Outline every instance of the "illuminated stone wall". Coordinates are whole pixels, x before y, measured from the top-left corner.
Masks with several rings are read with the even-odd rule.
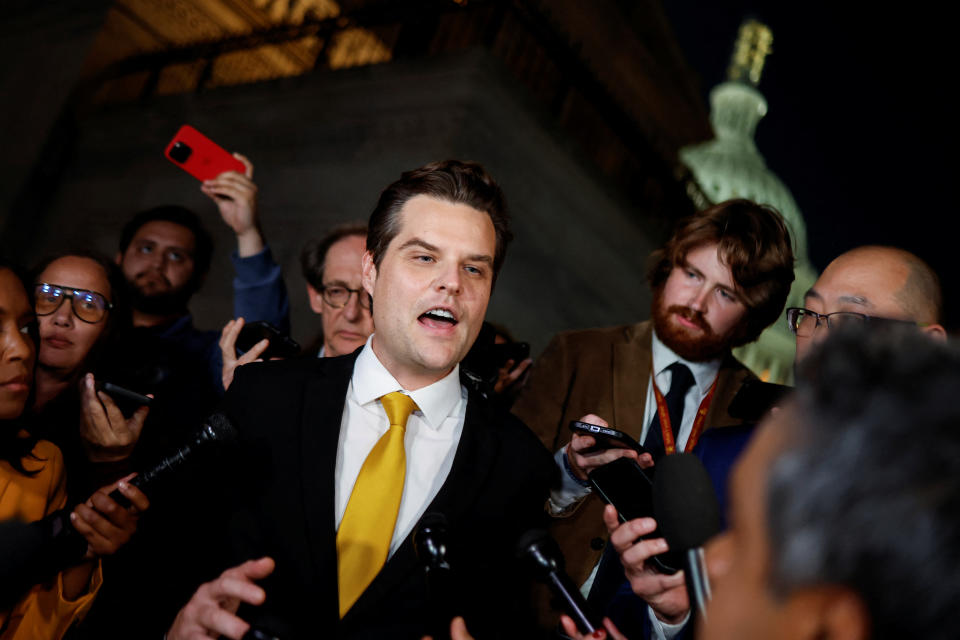
[[[308,342],[319,322],[308,310],[297,254],[306,239],[339,222],[367,218],[381,189],[403,171],[437,159],[453,157],[482,161],[504,186],[514,215],[516,237],[488,314],[540,349],[554,332],[566,329],[635,321],[648,316],[649,293],[643,277],[645,259],[656,242],[614,187],[577,157],[576,151],[524,89],[487,52],[475,51],[440,59],[392,63],[212,90],[204,93],[157,97],[146,104],[112,107],[81,118],[62,180],[54,186],[45,214],[25,222],[12,239],[28,256],[76,246],[92,246],[113,254],[121,224],[136,210],[164,203],[180,203],[199,210],[215,235],[217,246],[214,267],[193,308],[200,327],[217,328],[231,315],[229,251],[233,238],[195,181],[163,158],[162,149],[181,123],[190,123],[227,148],[245,153],[255,161],[265,233],[285,271],[293,303],[294,338]]]

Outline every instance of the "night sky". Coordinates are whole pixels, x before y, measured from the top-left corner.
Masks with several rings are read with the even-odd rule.
[[[956,99],[947,99],[956,82],[957,43],[960,32],[947,33],[955,22],[947,18],[945,8],[929,9],[918,3],[902,3],[899,12],[876,13],[880,4],[789,2],[711,2],[703,0],[662,0],[690,65],[700,77],[705,101],[710,88],[723,81],[740,21],[751,16],[770,26],[775,40],[759,88],[769,103],[768,115],[758,125],[757,143],[770,168],[789,186],[807,222],[811,259],[819,271],[840,252],[865,243],[892,244],[916,252],[936,269],[944,283],[948,326],[955,331],[960,327],[960,271],[955,266],[960,249],[955,238],[957,208],[950,169],[956,164],[949,155],[956,144]]]

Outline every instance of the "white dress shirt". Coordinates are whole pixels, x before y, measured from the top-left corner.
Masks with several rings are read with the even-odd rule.
[[[412,391],[404,390],[378,359],[371,346],[372,335],[357,358],[348,388],[341,424],[336,463],[335,488],[336,524],[338,528],[363,463],[376,443],[389,429],[389,422],[379,398],[388,393],[400,391],[410,396],[419,408],[409,416],[405,432],[406,469],[403,491],[389,551],[390,557],[411,531],[436,495],[448,476],[463,428],[467,402],[467,391],[460,385],[458,365],[442,379],[426,387]]]

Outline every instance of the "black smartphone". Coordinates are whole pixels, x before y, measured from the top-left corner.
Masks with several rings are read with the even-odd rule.
[[[301,350],[300,345],[290,337],[268,322],[262,321],[258,321],[245,324],[237,338],[235,346],[238,357],[242,355],[251,349],[259,342],[264,339],[268,339],[270,343],[266,350],[260,357],[264,359],[277,358],[288,358],[298,355]]]
[[[792,387],[766,382],[756,379],[748,379],[742,384],[729,405],[728,410],[731,417],[749,422],[759,422],[770,409],[782,403],[784,397],[792,391]]]
[[[514,360],[514,366],[529,357],[530,349],[529,343],[523,342],[494,344],[490,347],[491,355],[491,359],[498,364],[497,369],[501,367],[509,360]]]
[[[626,433],[607,427],[579,421],[571,421],[569,427],[572,432],[593,436],[597,444],[582,453],[591,453],[612,448],[630,448],[641,454],[648,453],[646,449]]]
[[[643,469],[633,459],[621,458],[597,468],[587,475],[595,493],[606,503],[611,504],[616,508],[621,523],[641,517],[655,517],[652,494],[654,474],[654,468]],[[669,551],[653,557],[648,561],[656,570],[668,574],[676,573],[682,565],[682,553]],[[648,539],[662,537],[658,529],[641,538]]]
[[[149,406],[153,399],[150,397],[109,382],[101,381],[97,381],[95,387],[97,391],[101,391],[109,395],[114,401],[123,414],[127,417],[131,415],[139,408],[143,406]]]

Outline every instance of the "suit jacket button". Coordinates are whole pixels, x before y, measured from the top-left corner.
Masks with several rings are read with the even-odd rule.
[[[594,537],[590,542],[590,546],[592,550],[598,551],[603,549],[605,545],[605,540],[600,537]]]

